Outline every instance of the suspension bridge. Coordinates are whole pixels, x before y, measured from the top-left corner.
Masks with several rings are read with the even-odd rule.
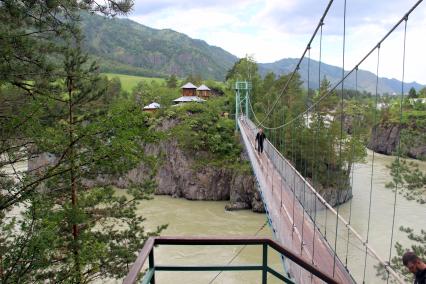
[[[278,242],[294,249],[306,262],[310,262],[316,267],[334,277],[338,283],[349,283],[362,282],[360,276],[356,277],[351,275],[348,265],[342,261],[347,251],[341,254],[333,249],[334,242],[338,240],[337,231],[335,236],[327,239],[324,231],[326,227],[316,222],[318,215],[329,214],[329,218],[335,217],[339,225],[346,229],[354,237],[346,239],[347,242],[352,241],[351,246],[363,247],[366,253],[385,266],[387,266],[386,262],[375,252],[346,220],[330,205],[321,196],[312,186],[294,167],[268,139],[264,146],[264,154],[259,154],[255,149],[255,136],[258,129],[253,122],[245,116],[240,116],[238,124],[242,138],[260,189],[273,232]],[[322,283],[314,280],[312,274],[293,262],[283,258],[284,268],[297,283]],[[399,282],[403,283],[398,274],[390,268],[387,269],[390,275]]]
[[[306,171],[306,160],[304,173],[297,171],[298,157],[294,150],[287,150],[296,145],[285,145],[289,136],[299,136],[303,142],[303,127],[316,133],[314,120],[321,105],[336,89],[341,88],[339,101],[334,112],[341,114],[336,116],[340,121],[340,140],[331,150],[337,153],[339,167],[344,164],[342,151],[348,151],[343,127],[344,85],[350,76],[354,77],[357,91],[359,66],[376,53],[376,81],[374,125],[377,121],[378,85],[381,46],[398,27],[403,27],[402,55],[402,80],[400,99],[400,116],[402,120],[402,105],[405,91],[404,86],[407,28],[410,14],[421,4],[422,0],[416,2],[400,19],[350,71],[345,71],[346,25],[346,0],[344,2],[343,23],[342,64],[341,80],[324,93],[318,92],[319,98],[307,104],[305,108],[285,121],[278,122],[270,117],[279,117],[280,106],[290,84],[299,70],[302,62],[306,59],[308,68],[308,93],[310,89],[310,65],[312,44],[315,38],[319,41],[319,55],[318,86],[321,86],[321,62],[323,30],[327,15],[334,1],[330,0],[321,18],[298,63],[267,111],[261,114],[255,111],[252,101],[250,78],[236,83],[236,127],[239,132],[258,184],[275,240],[267,240],[256,238],[152,238],[139,256],[124,283],[134,283],[145,261],[149,259],[148,271],[143,283],[155,283],[155,271],[231,271],[258,270],[262,271],[262,284],[267,283],[269,273],[286,283],[375,283],[381,279],[374,276],[377,266],[385,271],[384,282],[405,283],[406,279],[390,265],[394,242],[396,199],[398,189],[395,193],[389,253],[386,258],[378,253],[372,246],[369,238],[370,220],[372,201],[374,165],[374,152],[371,168],[371,181],[369,205],[366,236],[362,236],[351,224],[350,213],[348,221],[339,212],[339,206],[333,207],[316,190],[317,183],[312,171],[310,177]],[[234,266],[230,265],[203,267],[156,266],[154,260],[154,245],[263,245],[263,261],[261,266]],[[281,254],[284,274],[276,271],[268,266],[267,259],[268,247],[272,247]],[[255,136],[259,127],[268,131],[263,153],[259,154],[255,148]],[[316,147],[317,142],[314,137],[311,154],[315,156],[323,155]],[[347,184],[343,181],[338,183],[339,188]],[[342,199],[338,195],[337,204]],[[312,164],[312,169],[318,165]],[[339,195],[344,191],[337,191]]]

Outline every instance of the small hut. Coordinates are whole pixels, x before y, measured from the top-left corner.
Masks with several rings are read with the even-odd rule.
[[[148,112],[152,113],[161,108],[161,105],[158,103],[154,102],[144,107],[143,110],[144,112]]]
[[[196,93],[197,87],[190,82],[189,82],[185,84],[185,85],[181,87],[182,91],[182,96],[196,96]]]
[[[197,88],[197,95],[202,98],[207,99],[211,96],[211,92],[210,88],[209,88],[205,85],[203,84]]]

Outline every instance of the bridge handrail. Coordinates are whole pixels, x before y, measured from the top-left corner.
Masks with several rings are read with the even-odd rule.
[[[355,235],[355,237],[361,241],[363,246],[375,257],[394,278],[396,280],[400,283],[406,283],[400,278],[399,274],[391,268],[389,264],[382,259],[376,252],[374,249],[369,246],[367,241],[363,239],[347,221],[339,214],[313,187],[297,170],[267,138],[265,143],[268,143],[271,147],[286,163],[298,176],[308,187],[311,191],[321,202],[325,206],[336,216],[337,216],[342,223]],[[249,122],[253,125],[255,124],[251,120],[244,116],[242,116],[239,120],[243,117],[243,121]],[[247,124],[249,126],[251,133],[255,127],[252,128]]]
[[[327,283],[337,284],[333,277],[324,272],[294,253],[290,250],[274,241],[268,238],[262,237],[238,237],[240,236],[232,237],[183,237],[161,236],[159,237],[150,237],[145,243],[136,260],[130,269],[129,272],[123,281],[123,284],[131,284],[136,283],[139,274],[149,256],[153,251],[154,246],[159,245],[191,245],[189,246],[198,245],[267,245],[286,257],[299,265],[314,275]]]

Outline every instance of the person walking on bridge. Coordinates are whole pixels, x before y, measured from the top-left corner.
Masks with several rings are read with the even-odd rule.
[[[264,133],[262,128],[259,128],[259,131],[256,136],[255,141],[255,146],[257,143],[257,149],[259,154],[262,153],[263,153],[263,144],[266,137]]]
[[[408,251],[403,255],[402,260],[403,264],[405,265],[410,272],[414,274],[415,277],[414,284],[426,284],[426,263],[419,258],[414,252]]]

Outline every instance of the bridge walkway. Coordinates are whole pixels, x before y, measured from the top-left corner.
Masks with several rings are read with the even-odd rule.
[[[306,186],[306,182],[303,178],[285,158],[280,154],[268,140],[265,141],[264,153],[259,155],[254,148],[256,128],[252,122],[242,116],[238,121],[239,128],[251,163],[260,188],[267,212],[277,241],[281,244],[292,249],[302,257],[323,271],[333,276],[338,283],[354,283],[353,279],[338,257],[335,257],[333,250],[316,227],[310,216],[306,213],[304,208],[299,200],[304,200],[303,204],[312,204],[309,206],[317,206],[316,211],[322,206],[326,210],[324,205],[316,201],[317,197],[312,194]],[[284,266],[291,277],[295,279],[297,283],[322,283],[320,281],[296,265],[284,259]],[[292,190],[299,187],[295,195]],[[301,190],[300,186],[305,187]],[[308,198],[312,200],[307,202]]]

